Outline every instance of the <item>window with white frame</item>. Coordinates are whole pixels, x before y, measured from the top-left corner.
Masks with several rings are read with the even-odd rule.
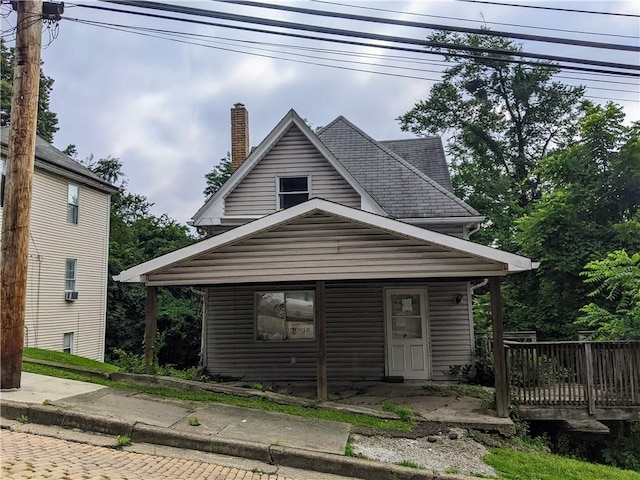
[[[310,177],[306,176],[299,177],[277,177],[277,185],[278,207],[280,209],[285,209],[302,203],[308,200],[310,195]]]
[[[63,336],[63,352],[71,354],[73,354],[74,337],[74,333],[72,332],[68,332],[70,333],[64,333]]]
[[[68,184],[68,194],[67,217],[67,222],[71,224],[78,224],[79,216],[79,186],[74,184]]]
[[[69,292],[76,291],[77,267],[77,259],[66,258],[65,283],[65,292]]]
[[[306,291],[266,292],[255,292],[256,329],[256,340],[261,341],[310,340],[315,339],[314,330],[315,311],[314,306],[314,290]]]

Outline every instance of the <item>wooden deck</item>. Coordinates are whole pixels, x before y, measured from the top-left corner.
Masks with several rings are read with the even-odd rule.
[[[640,419],[640,342],[585,342],[505,342],[511,401],[522,418],[564,419],[568,413],[585,413],[594,418],[611,419]]]

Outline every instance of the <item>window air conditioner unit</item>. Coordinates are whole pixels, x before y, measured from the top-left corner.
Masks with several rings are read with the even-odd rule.
[[[66,291],[65,294],[65,300],[69,302],[72,302],[77,300],[78,298],[78,292],[76,291]]]

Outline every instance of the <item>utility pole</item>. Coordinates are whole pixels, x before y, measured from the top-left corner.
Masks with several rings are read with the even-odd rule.
[[[17,34],[7,163],[6,168],[5,201],[3,210],[2,243],[0,254],[0,389],[20,388],[25,315],[28,263],[29,229],[35,150],[39,86],[43,0],[19,0],[11,3],[17,12]]]

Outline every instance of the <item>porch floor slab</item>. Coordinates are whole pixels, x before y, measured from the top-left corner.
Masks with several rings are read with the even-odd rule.
[[[398,407],[407,407],[420,416],[423,421],[437,423],[478,430],[498,432],[507,436],[515,434],[515,426],[511,418],[499,418],[495,412],[482,405],[482,399],[465,396],[441,396],[425,390],[426,381],[410,381],[403,383],[354,383],[347,386],[333,388],[329,399],[335,403],[369,408],[375,410],[381,410],[385,403],[390,403]]]

